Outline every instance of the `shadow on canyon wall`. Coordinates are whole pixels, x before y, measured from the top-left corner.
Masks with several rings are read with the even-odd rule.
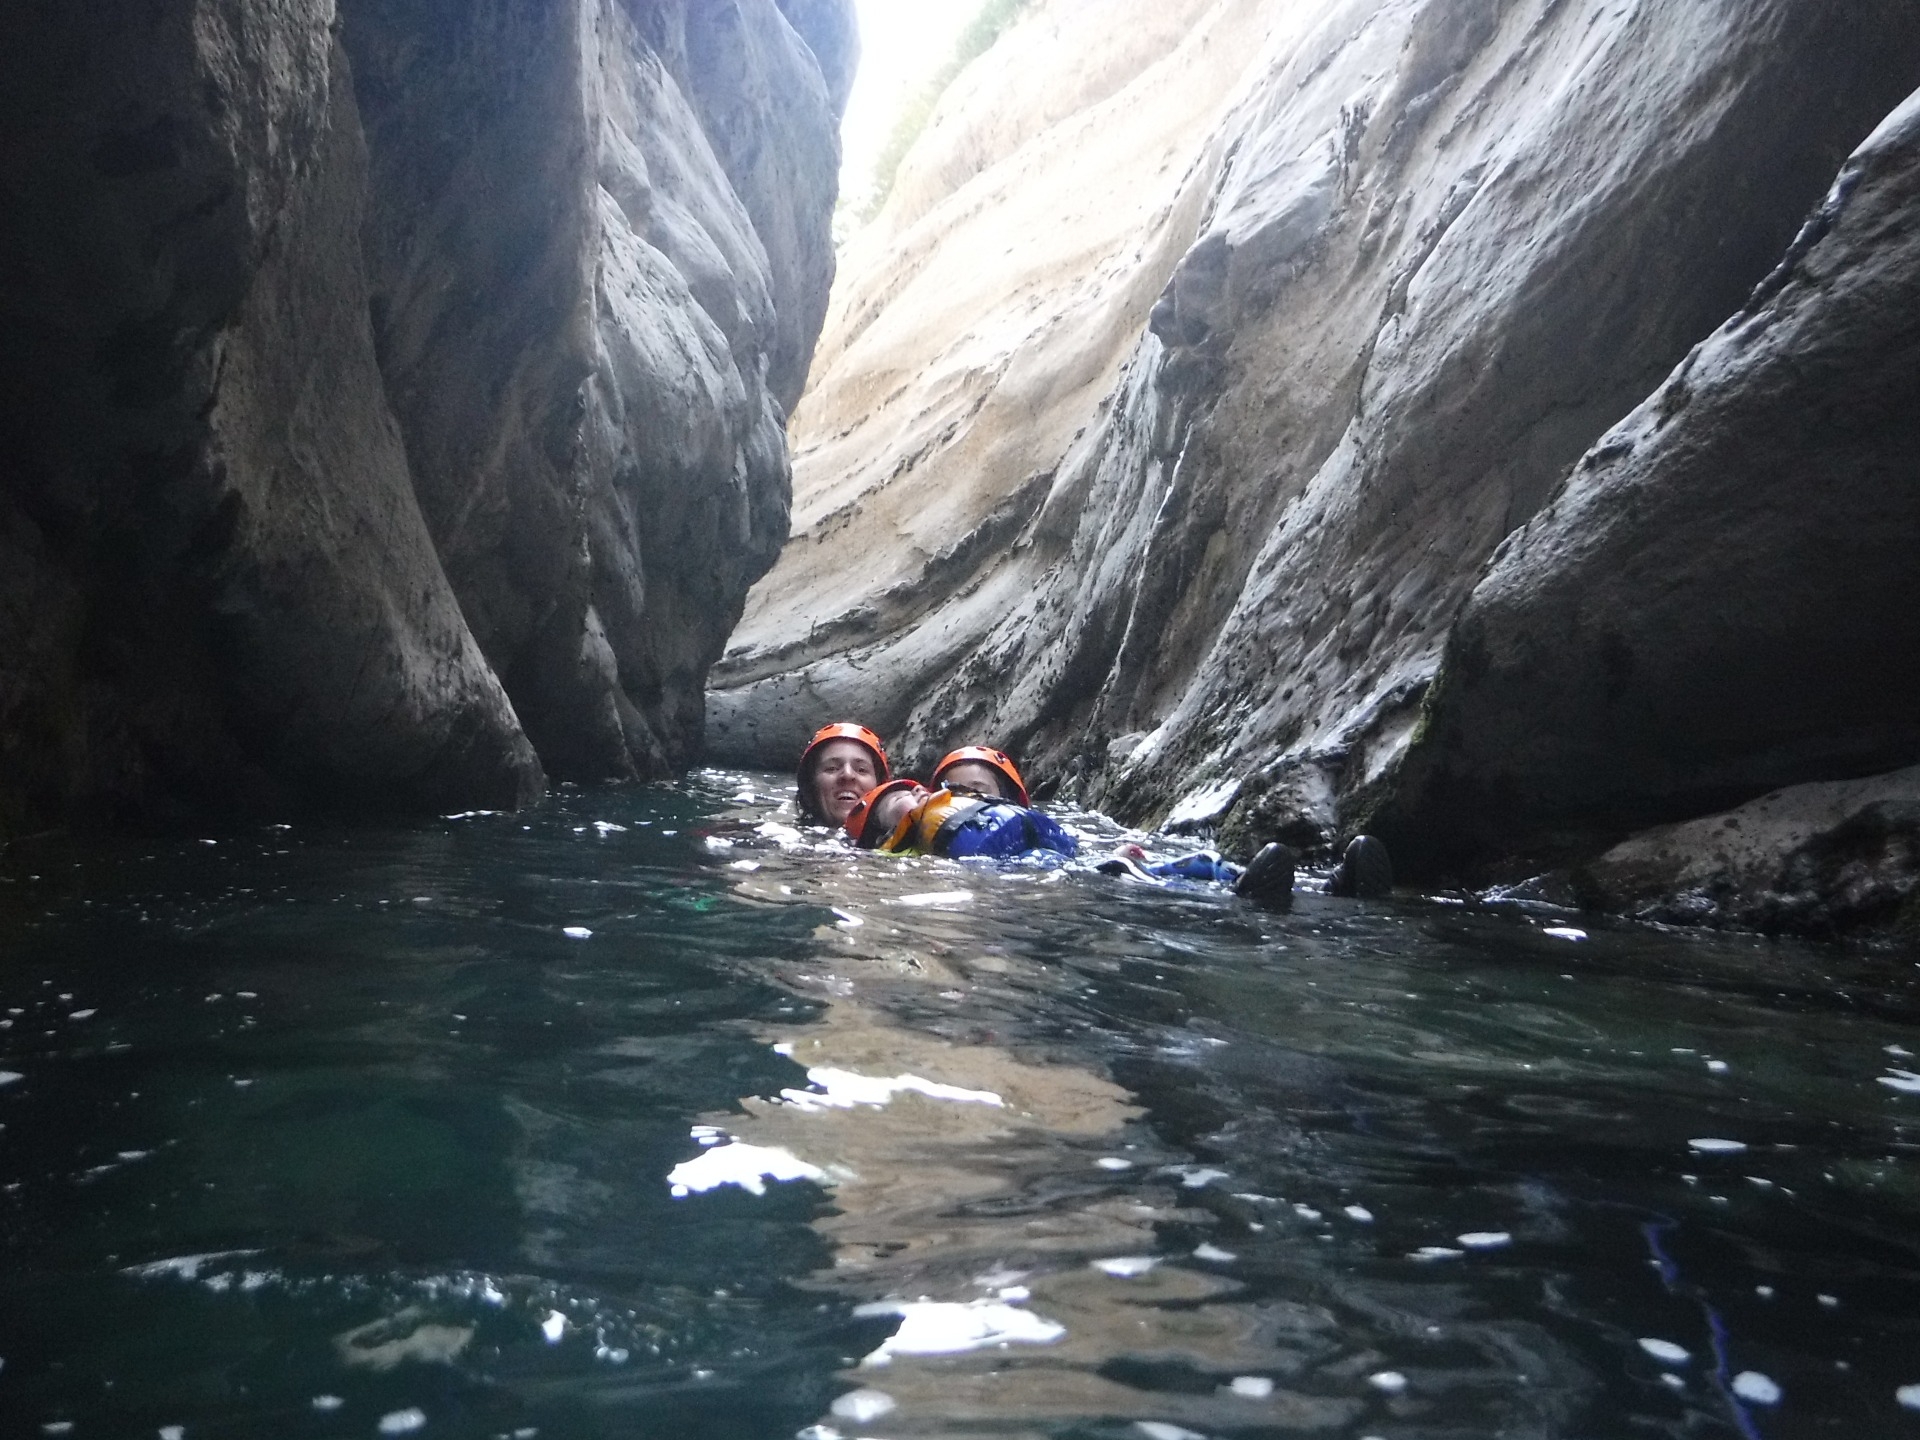
[[[27,0],[0,17],[0,454],[0,836],[83,816],[143,822],[279,808],[510,805],[539,794],[545,780],[666,774],[698,751],[705,672],[787,532],[790,476],[784,422],[803,385],[835,266],[828,227],[837,188],[837,128],[857,50],[846,0],[513,0],[477,7],[440,0],[171,0],[62,6]]]
[[[1681,8],[1590,0],[1049,0],[950,89],[881,214],[848,248],[807,396],[794,416],[794,538],[754,594],[709,692],[708,746],[719,758],[785,765],[820,719],[853,713],[896,737],[909,762],[976,738],[1019,749],[1055,790],[1135,821],[1212,828],[1242,851],[1273,836],[1316,847],[1365,826],[1384,833],[1417,879],[1533,882],[1535,893],[1676,919],[1823,929],[1916,920],[1920,755],[1920,252],[1920,13],[1904,0],[1711,0]]]

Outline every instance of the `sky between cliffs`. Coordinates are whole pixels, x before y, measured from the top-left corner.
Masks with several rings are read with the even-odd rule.
[[[843,151],[841,190],[843,204],[857,211],[871,192],[873,166],[903,105],[928,81],[951,54],[960,32],[981,8],[982,0],[856,0],[861,48],[860,63],[841,128]]]

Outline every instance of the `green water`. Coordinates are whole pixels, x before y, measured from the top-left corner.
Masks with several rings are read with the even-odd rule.
[[[531,814],[461,816],[403,828],[260,828],[144,844],[16,849],[1,869],[0,1086],[0,1436],[765,1436],[1347,1437],[1920,1435],[1919,1273],[1915,957],[1685,934],[1409,897],[1375,905],[1304,894],[1291,915],[1088,875],[860,857],[783,828],[779,777],[706,772],[677,787],[564,791]]]

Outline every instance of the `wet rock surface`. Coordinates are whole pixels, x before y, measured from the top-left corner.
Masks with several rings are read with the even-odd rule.
[[[1085,106],[1008,143],[964,91],[934,121],[917,164],[966,179],[920,212],[895,214],[885,257],[850,252],[813,388],[797,415],[796,538],[753,596],[708,708],[717,753],[779,764],[826,711],[860,715],[917,758],[974,738],[1014,747],[1051,786],[1136,821],[1217,825],[1239,851],[1278,834],[1307,845],[1377,823],[1420,877],[1512,878],[1604,849],[1636,829],[1732,806],[1784,785],[1868,774],[1913,762],[1912,606],[1911,275],[1894,189],[1851,243],[1842,213],[1817,245],[1794,240],[1851,153],[1904,97],[1920,64],[1920,14],[1884,0],[1688,6],[1511,3],[1387,5],[1354,0],[1295,9],[1195,5],[1183,16],[1196,38],[1212,24],[1235,62],[1202,86],[1089,84]],[[945,329],[928,285],[961,255],[992,257],[1047,220],[1001,199],[1017,174],[1053,176],[1064,198],[1092,170],[1116,194],[1154,198],[1152,240],[1056,277],[1034,265],[1002,277],[1006,304]],[[1076,157],[1060,137],[1145,122],[1165,127],[1131,167]],[[1081,13],[1060,3],[1029,22],[1032,54]],[[1731,315],[1742,339],[1709,343],[1679,382],[1674,367]],[[914,357],[939,356],[945,389],[912,380]],[[1108,71],[1062,41],[1062,74]],[[1880,318],[1838,319],[1853,290]]]
[[[1822,936],[1865,928],[1888,929],[1920,937],[1920,766],[1882,776],[1788,787],[1730,811],[1641,832],[1570,873],[1546,878],[1549,885],[1565,887],[1580,904],[1664,923],[1748,929]]]
[[[771,0],[719,4],[515,3],[478,10],[421,0],[182,4],[14,7],[0,21],[0,153],[5,479],[0,486],[0,834],[93,813],[158,821],[211,811],[515,804],[555,777],[660,773],[697,747],[703,672],[786,529],[785,411],[798,393],[830,281],[837,109],[852,51],[845,5],[796,4],[797,30]]]
[[[1744,306],[1586,455],[1549,506],[1512,537],[1464,609],[1408,759],[1375,814],[1410,857],[1461,864],[1504,854],[1518,837],[1538,845],[1692,815],[1773,787],[1878,772],[1920,754],[1920,607],[1915,604],[1920,521],[1920,96],[1902,104],[1853,156],[1781,265]]]

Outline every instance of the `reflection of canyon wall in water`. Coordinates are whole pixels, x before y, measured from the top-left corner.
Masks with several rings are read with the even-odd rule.
[[[1513,875],[1595,854],[1634,828],[1701,815],[1784,786],[1871,775],[1920,760],[1916,462],[1915,125],[1891,120],[1867,153],[1841,168],[1920,75],[1920,13],[1902,0],[1713,0],[1683,7],[1542,0],[1122,3],[1052,0],[960,79],[909,162],[889,207],[848,252],[809,393],[796,414],[795,537],[755,592],[709,701],[709,742],[718,753],[780,764],[828,712],[860,715],[921,760],[962,739],[1008,744],[1064,790],[1134,819],[1221,819],[1238,844],[1280,835],[1311,846],[1367,823],[1385,829],[1415,875]],[[1700,914],[1721,913],[1713,885],[1790,896],[1772,917],[1817,925],[1887,913],[1911,889],[1918,818],[1895,794],[1864,794],[1836,831],[1811,799],[1790,844],[1696,890]]]
[[[890,1435],[948,1433],[956,1415],[981,1428],[1025,1435],[1039,1421],[1099,1415],[1202,1425],[1217,1419],[1222,1402],[1209,1387],[1181,1395],[1129,1385],[1111,1373],[1116,1357],[1147,1354],[1199,1374],[1270,1369],[1289,1329],[1326,1330],[1331,1320],[1249,1302],[1244,1288],[1197,1265],[1160,1264],[1120,1278],[1089,1265],[1090,1258],[1158,1255],[1168,1227],[1214,1225],[1178,1168],[1160,1174],[1138,1144],[1152,1135],[1132,1097],[1064,1046],[1014,1047],[983,1037],[949,1038],[891,1013],[923,1011],[933,991],[967,992],[1026,966],[930,939],[933,914],[917,909],[909,959],[900,940],[868,940],[869,929],[817,931],[819,954],[783,966],[781,980],[825,1003],[807,1023],[766,1032],[811,1078],[779,1098],[746,1094],[737,1109],[700,1117],[723,1140],[773,1148],[819,1171],[832,1205],[813,1226],[832,1247],[833,1263],[805,1283],[856,1303],[927,1302],[948,1312],[929,1326],[948,1335],[953,1354],[887,1353],[843,1373],[848,1381],[881,1388],[896,1407],[884,1422]],[[1309,1428],[1349,1422],[1360,1408],[1351,1400],[1281,1387],[1241,1406],[1247,1420]],[[967,1331],[976,1323],[1016,1324],[1024,1340],[967,1342]],[[909,1088],[878,1100],[887,1081],[929,1082],[957,1093],[930,1096]],[[1096,1162],[1134,1154],[1139,1168],[1117,1172]],[[743,893],[783,899],[774,887],[745,883]],[[969,934],[986,922],[965,912],[954,917]]]
[[[661,773],[697,747],[705,670],[785,532],[789,479],[783,421],[802,384],[830,285],[837,115],[854,62],[849,6],[839,0],[518,0],[477,8],[442,0],[13,5],[0,20],[0,103],[4,116],[0,378],[0,832],[80,813],[513,802],[538,793],[543,778]]]

